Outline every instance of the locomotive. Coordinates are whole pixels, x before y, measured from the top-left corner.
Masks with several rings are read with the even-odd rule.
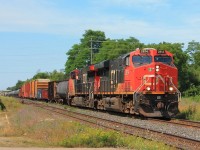
[[[121,56],[114,60],[106,60],[99,63],[90,65],[80,69],[76,69],[70,73],[69,79],[64,81],[55,81],[49,82],[48,91],[48,100],[51,101],[61,101],[60,100],[69,105],[85,107],[103,110],[120,112],[124,113],[141,115],[147,117],[164,117],[168,118],[172,117],[178,113],[178,103],[181,98],[181,94],[177,87],[178,85],[178,70],[174,64],[173,55],[166,50],[157,50],[153,48],[147,48],[143,49],[137,49],[127,54]]]

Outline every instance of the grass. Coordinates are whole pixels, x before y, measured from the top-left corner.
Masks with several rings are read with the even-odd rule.
[[[10,112],[15,111],[18,109],[20,109],[23,105],[18,101],[14,98],[10,97],[6,97],[0,96],[1,101],[4,105],[6,108],[6,110]],[[1,108],[0,111],[1,113]]]
[[[79,130],[74,134],[63,140],[60,144],[64,146],[65,147],[73,147],[71,148],[78,147],[89,147],[93,148],[106,147],[122,148],[135,149],[145,149],[149,150],[162,149],[174,149],[170,147],[169,147],[162,143],[146,140],[143,139],[138,137],[124,135],[124,134],[112,131],[105,131],[101,129],[88,128],[88,127],[82,125],[78,127],[82,130]]]
[[[169,147],[162,143],[146,140],[136,137],[131,136],[127,136],[117,132],[111,131],[106,131],[102,129],[93,128],[86,125],[71,121],[72,120],[66,121],[66,119],[58,119],[48,118],[51,116],[45,116],[41,117],[37,114],[41,114],[41,110],[36,113],[29,111],[29,113],[24,112],[24,111],[19,114],[21,115],[16,115],[14,121],[16,125],[14,128],[15,134],[18,133],[18,135],[24,135],[37,141],[41,141],[39,145],[54,147],[73,147],[71,148],[78,147],[89,147],[94,148],[99,147],[108,147],[138,149],[147,149],[151,150],[158,149],[172,149]],[[27,114],[24,117],[23,114]]]
[[[12,110],[12,113],[9,118],[10,124],[9,126],[7,125],[2,128],[0,126],[0,136],[7,137],[23,137],[31,140],[31,145],[34,145],[34,147],[69,147],[73,148],[78,147],[88,147],[92,148],[111,147],[117,148],[140,149],[153,150],[157,149],[161,150],[170,149],[175,149],[162,143],[148,140],[137,137],[132,136],[128,136],[122,133],[119,133],[114,131],[110,131],[92,127],[82,124],[73,121],[68,118],[53,114],[48,111],[30,106],[19,104],[15,99],[9,98],[2,98],[6,106],[8,111]],[[30,141],[22,141],[25,143],[30,143]]]
[[[196,96],[194,97],[190,97],[182,98],[182,100],[179,104],[179,108],[180,112],[177,116],[177,118],[182,119],[186,119],[196,121],[200,121],[200,96]]]

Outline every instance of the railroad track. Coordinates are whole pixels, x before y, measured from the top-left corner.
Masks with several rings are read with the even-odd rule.
[[[126,134],[132,135],[140,137],[147,139],[163,142],[174,147],[181,149],[195,149],[195,150],[200,148],[200,141],[188,138],[175,135],[166,133],[164,133],[154,130],[144,128],[118,122],[109,120],[108,119],[104,119],[90,115],[86,115],[81,113],[75,112],[73,112],[67,109],[63,109],[56,107],[40,103],[30,102],[24,102],[25,104],[32,105],[36,106],[49,111],[73,118],[79,121],[89,124],[97,126],[122,132]]]
[[[192,121],[188,120],[178,119],[164,120],[152,118],[148,118],[149,121],[151,121],[159,123],[171,124],[181,126],[188,127],[189,128],[193,128],[200,129],[200,122],[196,121]]]

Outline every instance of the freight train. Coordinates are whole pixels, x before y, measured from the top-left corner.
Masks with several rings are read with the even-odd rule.
[[[124,113],[141,115],[147,117],[165,117],[167,118],[172,117],[178,113],[178,103],[181,98],[181,94],[177,87],[178,85],[178,70],[174,64],[173,55],[166,50],[157,50],[153,48],[147,48],[143,49],[137,49],[127,54],[121,56],[114,60],[106,60],[99,63],[90,65],[80,69],[76,69],[71,72],[69,79],[62,81],[54,81],[48,82],[48,101],[61,101],[68,105],[78,106],[92,108],[102,110],[121,112]],[[19,93],[20,97],[24,97],[22,93],[22,87]]]

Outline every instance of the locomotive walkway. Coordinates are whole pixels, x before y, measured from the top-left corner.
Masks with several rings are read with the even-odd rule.
[[[91,115],[88,115],[76,112],[71,111],[67,109],[64,109],[53,106],[48,105],[41,103],[36,102],[24,101],[25,104],[32,105],[48,110],[52,112],[67,116],[79,121],[95,126],[100,127],[104,127],[102,128],[109,129],[119,131],[127,134],[136,136],[152,140],[163,142],[174,147],[181,149],[199,149],[200,145],[200,140],[196,140],[194,139],[167,133],[161,132],[154,130],[136,126],[123,123],[117,121],[113,121],[109,119],[105,119]],[[184,122],[178,124],[177,121],[171,121],[175,124],[176,124],[184,126]],[[189,126],[197,128],[199,127],[199,123],[197,121],[195,126],[191,125]],[[170,124],[170,121],[169,122],[166,123]],[[185,125],[188,126],[188,125],[189,124]]]

